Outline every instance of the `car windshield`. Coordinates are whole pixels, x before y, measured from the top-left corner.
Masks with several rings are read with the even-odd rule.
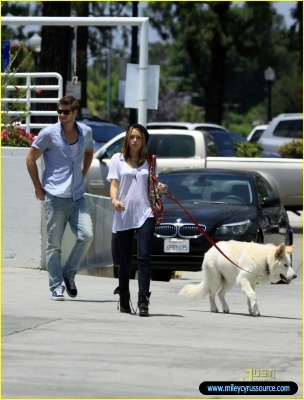
[[[197,173],[181,174],[175,173],[173,174],[160,174],[159,181],[167,185],[171,194],[179,201],[201,202],[200,201],[225,203],[245,205],[253,204],[253,196],[249,177],[227,174],[209,174]],[[164,203],[173,201],[165,196],[163,197]]]

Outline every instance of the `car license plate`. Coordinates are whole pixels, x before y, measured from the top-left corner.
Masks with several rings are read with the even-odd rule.
[[[164,242],[164,252],[167,253],[189,253],[190,248],[189,241],[190,240],[175,239],[171,238],[173,239],[165,239]]]

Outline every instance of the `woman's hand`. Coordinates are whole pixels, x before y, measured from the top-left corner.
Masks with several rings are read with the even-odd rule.
[[[160,193],[166,193],[167,189],[167,185],[163,184],[164,183],[159,182],[157,186],[158,189]]]
[[[121,212],[125,211],[125,207],[123,203],[120,201],[116,200],[116,198],[112,200],[113,208],[114,206],[115,211],[120,212]]]

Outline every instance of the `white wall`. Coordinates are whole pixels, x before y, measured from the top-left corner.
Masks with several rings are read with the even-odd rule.
[[[2,149],[2,252],[2,266],[39,268],[41,267],[42,247],[41,218],[42,203],[36,199],[32,182],[27,171],[26,162],[26,157],[30,148],[4,147]],[[41,168],[41,162],[39,159],[37,165]]]
[[[25,161],[29,148],[2,147],[2,267],[13,267],[46,268],[45,262],[46,230],[43,202],[36,199],[32,182],[28,173]],[[82,263],[81,269],[103,268],[112,265],[111,246],[111,230],[113,218],[113,208],[109,198],[85,194],[90,209],[94,230],[94,239],[90,248]],[[62,248],[62,264],[64,263],[75,242],[75,238],[68,225],[63,239]],[[41,157],[37,162],[38,169],[41,173],[43,161]]]

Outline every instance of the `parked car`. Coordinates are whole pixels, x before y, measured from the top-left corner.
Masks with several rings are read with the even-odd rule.
[[[243,170],[255,170],[262,174],[278,192],[284,207],[289,210],[302,210],[303,206],[302,180],[303,178],[303,164],[301,159],[273,158],[231,157],[219,157],[217,148],[214,137],[209,133],[205,131],[172,129],[156,130],[149,129],[150,137],[147,147],[148,153],[157,155],[157,161],[158,173],[167,170],[175,170],[183,168],[221,168]],[[85,179],[85,192],[95,195],[105,196],[108,197],[110,184],[107,180],[110,162],[112,155],[121,151],[123,141],[125,136],[125,132],[118,135],[103,146],[93,156],[92,162]]]
[[[234,142],[247,142],[247,139],[237,134],[230,132],[219,130],[215,130],[211,132],[211,133],[216,143],[219,155],[219,156],[224,157],[235,157],[236,155],[234,148]],[[262,157],[267,158],[280,157],[280,154],[262,151]]]
[[[159,180],[168,186],[172,194],[215,242],[232,240],[262,243],[272,243],[276,245],[283,243],[287,245],[293,244],[293,234],[289,222],[288,215],[275,191],[261,174],[251,171],[243,171],[224,169],[184,169],[160,173]],[[163,196],[164,207],[165,211],[163,220],[160,226],[156,227],[151,255],[152,279],[158,280],[169,281],[173,271],[200,271],[204,255],[209,249],[211,245],[183,210],[177,204],[167,197]],[[116,237],[113,233],[112,242],[112,254],[115,266],[119,265],[119,253]],[[135,239],[134,248],[133,271],[137,268],[136,248],[137,244]]]
[[[237,142],[246,142],[247,140],[243,137],[237,134],[231,132],[227,132],[215,130],[213,132],[212,130],[212,135],[216,143],[218,150],[219,156],[224,157],[232,157],[236,155],[234,149],[234,143]]]
[[[213,130],[217,130],[228,131],[222,126],[217,124],[211,123],[198,123],[176,122],[151,122],[146,125],[148,129],[178,129],[199,130],[204,130],[209,132],[211,134]]]
[[[95,152],[100,149],[103,145],[123,131],[124,131],[124,129],[117,125],[107,122],[103,122],[91,120],[77,120],[77,122],[85,124],[91,127],[93,136],[93,144],[94,152]]]
[[[303,139],[303,115],[300,113],[291,113],[289,114],[281,114],[276,117],[270,122],[268,126],[262,134],[258,141],[258,142],[262,147],[264,151],[271,152],[277,152],[278,147],[279,147],[294,140],[299,140]]]
[[[264,125],[258,125],[254,127],[247,137],[247,141],[254,143],[256,143],[261,136],[262,134],[268,126],[268,124]]]

